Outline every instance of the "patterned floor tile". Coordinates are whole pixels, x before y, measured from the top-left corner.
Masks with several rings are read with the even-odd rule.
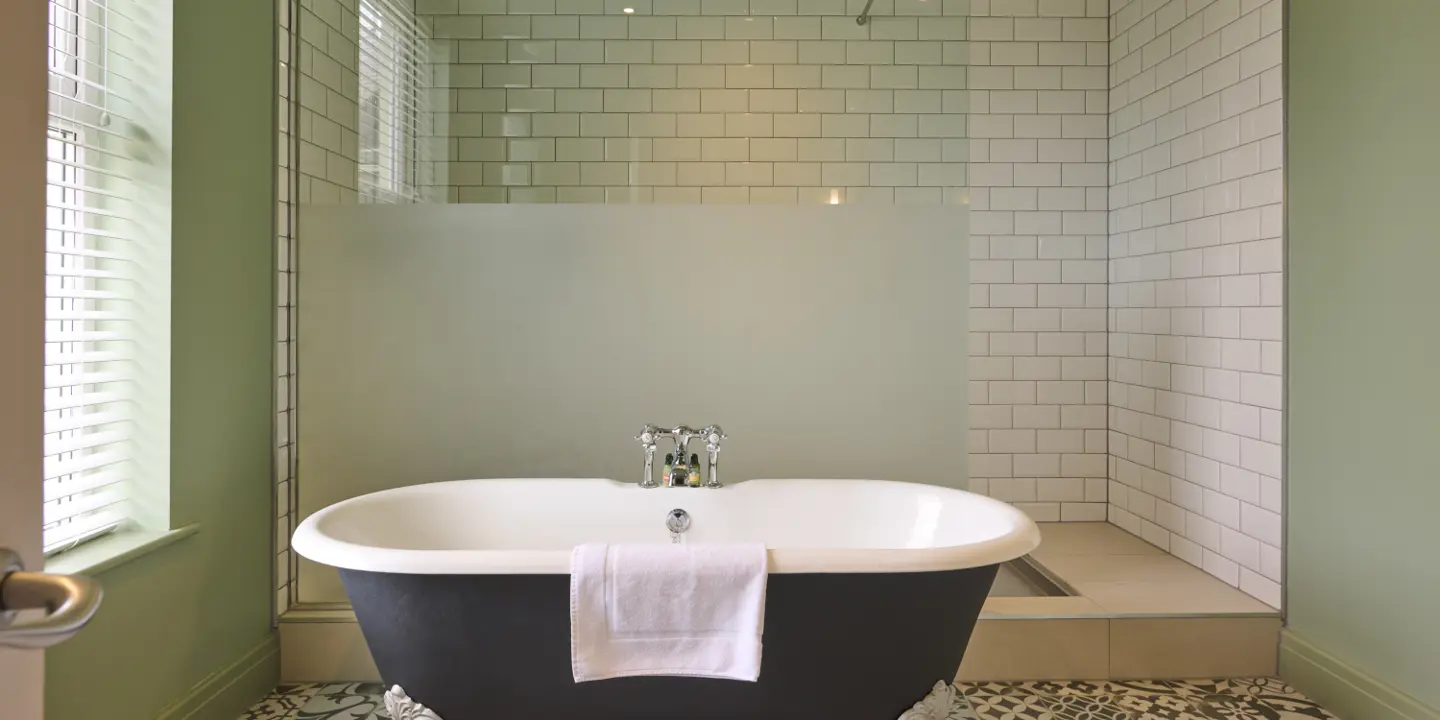
[[[293,684],[284,684],[277,686],[275,693],[288,698],[299,699],[301,703],[313,696],[324,686],[320,683],[297,683]]]
[[[1334,716],[1312,701],[1297,697],[1290,697],[1247,695],[1218,695],[1192,696],[1186,698],[1195,703],[1208,717],[1220,720],[1307,720],[1313,718],[1324,720],[1336,720]]]
[[[1338,718],[1313,701],[1297,694],[1291,697],[1259,696],[1259,701],[1276,710],[1280,713],[1280,717],[1286,720],[1299,720],[1303,718],[1316,718],[1322,720],[1338,720]]]
[[[1076,681],[1059,680],[1055,681],[1026,681],[971,683],[962,686],[962,692],[981,692],[993,694],[1031,694],[1064,696],[1073,695],[1136,695],[1145,696],[1178,694],[1172,684],[1167,681],[1143,680],[1112,681],[1108,680],[1086,680]]]
[[[1046,681],[968,684],[962,687],[979,720],[1310,720],[1334,720],[1334,717],[1277,679],[1251,679],[1199,681]]]
[[[965,688],[978,720],[1211,720],[1196,709],[1187,699],[1175,695],[1111,694],[1094,691],[1098,683],[1088,683],[1080,687],[1070,684],[1065,685],[1063,694],[1028,692],[1014,684],[1001,688],[990,687],[999,693],[978,691],[972,686]],[[1034,683],[1031,688],[1043,688],[1048,684]]]
[[[1187,696],[1206,717],[1218,720],[1280,720],[1287,717],[1254,697],[1243,695],[1207,695],[1203,696]]]
[[[1107,693],[1126,696],[1167,696],[1184,694],[1179,692],[1175,681],[1157,680],[1111,680],[1102,681]]]
[[[241,716],[240,720],[290,720],[299,710],[321,687],[317,684],[289,684],[279,686],[267,696]]]
[[[1174,681],[1177,693],[1189,697],[1215,717],[1230,718],[1282,718],[1286,720],[1305,718],[1317,718],[1323,720],[1335,720],[1334,716],[1291,686],[1276,678],[1238,678],[1232,679]],[[1237,704],[1236,698],[1246,699],[1250,702]]]
[[[1244,678],[1182,681],[1135,680],[1121,681],[1050,681],[973,683],[956,686],[960,691],[945,720],[1337,720],[1334,716],[1276,678]],[[381,683],[283,685],[245,713],[240,720],[389,720],[383,705]]]
[[[1136,720],[1210,720],[1198,707],[1187,698],[1172,694],[1156,695],[1125,694],[1112,697],[1115,706],[1124,710],[1128,713],[1127,717]]]
[[[1053,720],[1053,716],[1043,703],[1045,698],[1054,696],[1045,696],[1023,691],[1014,687],[995,688],[1000,692],[990,692],[972,687],[965,688],[966,697],[972,710],[978,720]]]
[[[1097,695],[1076,695],[1038,696],[1035,704],[1046,714],[1041,716],[1061,720],[1132,720],[1135,716],[1129,709],[1119,705],[1117,701],[1121,696]]]
[[[1296,689],[1277,678],[1254,678],[1212,679],[1168,681],[1178,694],[1187,695],[1205,695],[1226,694],[1259,696],[1304,697]]]
[[[962,694],[957,692],[951,708],[945,719],[946,720],[978,720],[966,697]]]
[[[265,698],[251,707],[240,716],[239,720],[290,720],[295,709],[299,709],[285,706],[272,695]]]
[[[379,683],[339,683],[323,685],[294,715],[294,720],[388,720],[382,698],[384,687]]]

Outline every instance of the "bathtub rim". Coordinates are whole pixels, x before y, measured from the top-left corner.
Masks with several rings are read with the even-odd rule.
[[[318,529],[327,515],[342,511],[348,505],[426,487],[497,480],[542,480],[610,483],[618,489],[633,488],[637,485],[603,478],[477,478],[418,484],[374,492],[337,502],[311,514],[298,526],[291,539],[291,548],[304,558],[323,565],[344,569],[405,574],[444,575],[488,574],[569,574],[572,550],[425,550],[386,548],[338,540]],[[876,483],[961,493],[967,502],[1007,518],[1012,530],[982,542],[930,548],[767,548],[770,573],[889,573],[950,571],[1001,564],[1032,552],[1041,542],[1040,530],[1031,517],[1010,504],[971,492],[943,486],[887,480],[822,478],[787,479],[765,478],[735,484],[735,489],[751,483],[781,482]]]

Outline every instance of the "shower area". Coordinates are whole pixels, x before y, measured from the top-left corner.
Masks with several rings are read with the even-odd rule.
[[[982,615],[962,677],[976,679],[1270,674],[1281,603],[1280,0],[1145,3],[1122,0],[280,0],[276,606],[288,679],[361,679],[374,675],[337,576],[292,552],[288,538],[311,512],[353,496],[422,482],[473,477],[601,477],[638,481],[642,455],[631,439],[647,422],[726,427],[725,482],[768,477],[879,477],[957,487],[1011,503],[1042,524],[1045,541],[1030,561],[1006,568]],[[1155,641],[1175,651],[1176,667],[1155,666]]]
[[[482,431],[515,451],[436,462],[432,474],[388,477],[336,465],[335,443],[357,443],[364,434],[331,434],[346,417],[372,429],[402,415],[393,404],[381,418],[329,400],[344,394],[342,383],[369,383],[346,358],[385,355],[384,347],[448,346],[451,354],[472,351],[458,325],[504,332],[468,308],[532,306],[562,286],[554,311],[520,312],[529,322],[548,322],[581,347],[607,333],[628,349],[607,357],[609,379],[644,373],[653,387],[683,387],[693,395],[661,406],[719,411],[702,389],[723,381],[724,367],[750,378],[785,376],[788,366],[812,382],[787,380],[795,398],[845,382],[843,362],[818,371],[807,355],[862,356],[853,345],[885,324],[865,319],[879,302],[908,315],[911,302],[937,308],[915,316],[914,334],[890,340],[924,348],[945,403],[915,400],[898,404],[935,426],[928,433],[876,432],[860,421],[832,423],[825,438],[882,434],[912,457],[942,446],[952,459],[942,483],[966,487],[965,351],[968,260],[968,1],[926,0],[298,0],[282,5],[280,134],[279,327],[277,607],[280,612],[331,607],[345,599],[329,576],[303,568],[285,542],[302,516],[343,497],[425,479],[563,470],[577,476],[638,477],[630,423],[542,400],[547,391],[615,406],[629,401],[577,380],[598,362],[594,346],[574,367],[551,361],[528,377],[541,384],[511,421]],[[458,406],[447,422],[436,422],[444,396],[465,396],[452,381],[429,392],[405,378],[428,378],[394,357],[384,384],[413,402],[411,456],[452,457],[477,418]],[[570,461],[536,461],[534,441],[547,416],[591,426]],[[326,331],[347,321],[331,312],[360,313],[402,334],[374,347]],[[755,403],[766,412],[729,422],[759,459],[756,436],[789,433],[760,416],[781,416],[774,404]],[[845,412],[867,389],[810,401],[789,416]],[[457,280],[393,272],[423,256],[431,269],[476,263]],[[572,307],[582,291],[589,298],[638,307],[594,316]],[[851,320],[815,331],[810,319],[823,301]],[[790,452],[770,457],[800,476],[827,463],[817,448],[815,461],[789,462]],[[741,352],[740,332],[768,339],[774,354]],[[861,270],[879,263],[900,280],[870,287]],[[796,291],[815,302],[766,319]],[[652,328],[675,328],[644,337],[623,330],[627,318]],[[520,383],[519,359],[487,372]],[[740,480],[751,470],[736,450],[729,477]],[[685,358],[685,369],[649,360],[667,352]],[[450,245],[456,228],[466,228],[465,250]],[[822,345],[790,342],[816,331]],[[514,336],[509,345],[546,352]],[[440,308],[424,303],[453,291]],[[493,292],[458,299],[480,285]]]

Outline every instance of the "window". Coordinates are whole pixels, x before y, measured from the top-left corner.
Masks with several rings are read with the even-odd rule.
[[[422,73],[426,69],[416,29],[408,14],[393,7],[388,0],[359,0],[360,41],[359,64],[359,191],[362,202],[416,202],[420,161],[418,124],[420,116]]]
[[[136,60],[120,48],[137,46],[134,38],[126,38],[127,22],[121,0],[50,0],[47,164],[46,293],[43,544],[50,555],[130,524],[135,517],[133,481],[147,464],[137,460],[145,401],[142,376],[167,370],[168,363],[146,366],[144,348],[161,325],[140,322],[147,294],[168,296],[168,256],[162,257],[164,285],[157,294],[147,287],[146,263],[155,263],[146,243],[155,239],[151,223],[144,219],[145,169],[138,151],[148,142],[137,121],[137,83],[130,79]]]

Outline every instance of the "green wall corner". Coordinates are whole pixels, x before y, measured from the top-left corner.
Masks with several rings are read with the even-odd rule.
[[[1440,704],[1440,622],[1436,615],[1440,586],[1435,508],[1440,507],[1440,371],[1440,239],[1436,238],[1440,153],[1436,119],[1440,117],[1440,3],[1433,0],[1294,0],[1289,3],[1287,68],[1287,458],[1286,553],[1287,628],[1281,674],[1352,720],[1434,716]]]
[[[208,677],[160,713],[158,720],[233,720],[237,715],[236,707],[248,707],[259,697],[271,691],[276,685],[279,667],[279,649],[278,638],[273,635],[229,665]]]
[[[1440,712],[1428,707],[1385,682],[1363,672],[1327,653],[1289,630],[1282,632],[1280,650],[1280,671],[1282,676],[1341,718],[1361,720],[1440,720]]]

